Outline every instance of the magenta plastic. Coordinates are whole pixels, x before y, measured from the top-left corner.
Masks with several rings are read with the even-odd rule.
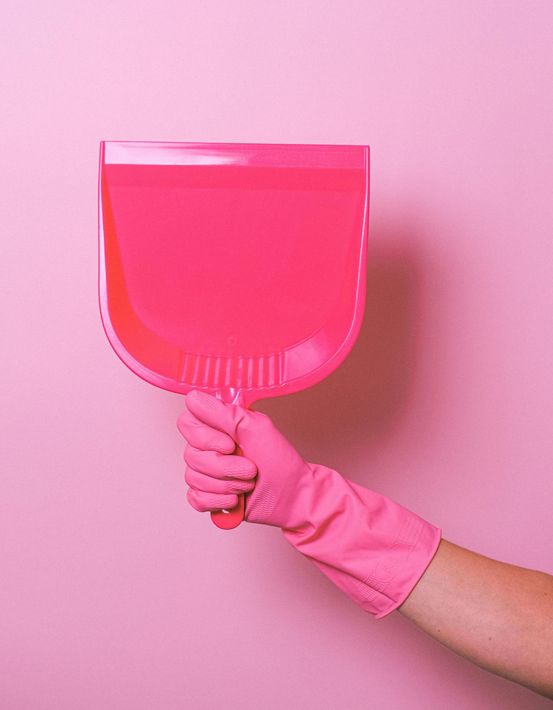
[[[109,341],[122,362],[147,382],[179,394],[200,388],[226,401],[248,407],[256,400],[287,394],[314,385],[334,370],[344,360],[358,335],[364,311],[369,192],[369,150],[368,146],[101,141],[100,148],[99,194],[99,295],[101,318]],[[236,509],[211,515],[219,527],[232,528],[244,517],[243,495]]]

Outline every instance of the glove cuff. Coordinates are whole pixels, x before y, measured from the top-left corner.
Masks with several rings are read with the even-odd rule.
[[[322,466],[311,465],[316,483],[310,498],[311,504],[306,512],[305,525],[298,529],[282,529],[287,541],[310,560],[357,604],[377,618],[385,617],[403,603],[419,580],[435,555],[441,539],[441,530],[402,506],[385,497],[344,478],[337,472]]]

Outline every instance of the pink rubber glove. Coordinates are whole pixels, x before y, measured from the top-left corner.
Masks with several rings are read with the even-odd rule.
[[[387,498],[344,478],[335,470],[305,461],[265,414],[228,404],[200,391],[192,391],[186,397],[186,411],[179,417],[178,428],[188,442],[184,455],[187,466],[185,479],[190,488],[187,494],[190,504],[199,511],[228,509],[237,505],[237,493],[246,493],[246,521],[281,527],[286,539],[360,606],[378,618],[385,616],[403,603],[433,558],[440,541],[441,531],[418,516]],[[242,448],[243,456],[232,455],[237,444]]]

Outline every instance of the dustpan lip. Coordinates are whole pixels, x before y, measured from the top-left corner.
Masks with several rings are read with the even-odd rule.
[[[234,400],[247,407],[256,401],[277,396],[282,396],[306,389],[316,384],[334,371],[345,359],[351,350],[358,336],[363,321],[366,292],[366,268],[368,233],[369,203],[370,199],[369,146],[355,146],[363,149],[365,178],[365,191],[363,220],[357,274],[356,292],[353,313],[347,333],[339,347],[328,359],[319,366],[305,374],[274,385],[261,387],[240,387]],[[117,356],[132,372],[151,385],[179,394],[185,394],[194,389],[199,389],[219,395],[221,390],[205,386],[182,383],[151,370],[130,354],[117,335],[109,314],[102,204],[102,179],[106,145],[110,141],[100,141],[98,189],[98,297],[101,320],[107,339]],[[247,144],[251,145],[275,145],[273,144]]]
[[[130,164],[151,165],[205,165],[230,164],[240,166],[294,167],[348,169],[363,169],[370,146],[359,144],[261,143],[149,141],[102,140],[101,144],[106,165]]]

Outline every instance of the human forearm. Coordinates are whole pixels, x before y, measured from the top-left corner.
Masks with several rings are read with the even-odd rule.
[[[493,560],[443,540],[430,565],[399,611],[440,642],[483,668],[522,684],[549,697],[553,697],[553,576]]]

